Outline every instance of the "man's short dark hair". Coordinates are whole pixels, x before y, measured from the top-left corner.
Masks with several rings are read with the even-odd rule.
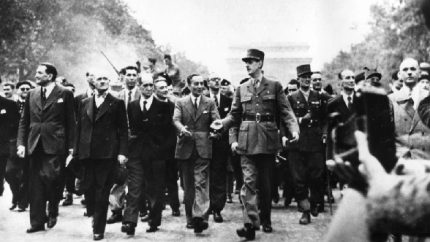
[[[125,75],[126,71],[126,67],[124,68],[122,68],[119,72],[119,74],[124,75]]]
[[[128,66],[124,68],[124,74],[125,74],[127,70],[134,70],[138,73],[139,72],[137,67],[135,66]]]
[[[291,85],[295,85],[293,84],[297,85],[298,89],[300,86],[300,82],[296,79],[291,79],[288,84]]]
[[[191,85],[191,82],[192,78],[196,77],[194,76],[199,76],[201,75],[195,73],[190,75],[187,77],[187,84],[190,85]]]
[[[399,80],[398,73],[400,72],[397,70],[393,72],[391,76],[391,80],[395,81]]]
[[[15,89],[15,85],[13,83],[9,82],[3,84],[4,87],[9,86],[12,90]]]
[[[164,57],[164,59],[167,59],[172,60],[172,58],[170,54],[165,54]]]
[[[156,64],[157,60],[154,58],[148,58],[148,61],[154,65]]]
[[[55,81],[58,73],[57,74],[57,70],[53,64],[49,63],[41,63],[40,66],[45,66],[46,68],[45,72],[49,75],[50,74],[52,74],[52,77],[51,81]]]

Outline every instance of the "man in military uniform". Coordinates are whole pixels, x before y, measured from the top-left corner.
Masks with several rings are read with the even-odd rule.
[[[318,92],[310,89],[312,72],[309,65],[302,65],[297,67],[297,73],[300,84],[300,90],[287,96],[290,102],[298,121],[300,128],[300,136],[298,142],[289,145],[288,159],[290,160],[295,187],[295,195],[300,207],[303,211],[299,224],[306,224],[310,223],[310,214],[317,217],[319,206],[323,206],[324,182],[323,178],[324,170],[324,144],[327,136],[325,123],[326,113],[326,102],[323,96]],[[310,190],[310,198],[307,198]]]
[[[250,240],[255,238],[255,230],[260,228],[260,219],[263,226],[263,232],[272,233],[271,220],[271,205],[273,177],[275,162],[275,156],[281,147],[279,128],[286,128],[294,140],[298,139],[299,128],[295,116],[279,82],[270,80],[263,76],[262,70],[264,59],[264,52],[256,49],[250,49],[242,60],[246,63],[246,68],[250,78],[238,87],[235,93],[231,110],[226,118],[214,122],[212,126],[215,129],[238,127],[237,132],[231,132],[230,137],[231,149],[241,155],[241,163],[244,183],[240,194],[243,206],[244,222],[244,227],[236,231],[238,235]],[[259,196],[257,200],[257,189]]]

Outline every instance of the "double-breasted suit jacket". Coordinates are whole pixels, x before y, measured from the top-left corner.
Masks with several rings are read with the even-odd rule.
[[[10,146],[10,142],[16,139],[18,124],[20,116],[17,104],[13,101],[0,96],[0,129],[2,133],[0,136],[0,156],[5,156],[9,155]],[[16,142],[11,146],[15,147]]]
[[[268,154],[276,154],[281,147],[279,131],[276,120],[279,120],[279,124],[285,127],[287,131],[291,133],[295,132],[299,133],[299,127],[295,116],[279,82],[271,80],[263,77],[261,82],[257,90],[255,90],[251,80],[248,80],[239,86],[235,93],[230,113],[223,121],[223,127],[228,128],[236,126],[238,129],[232,128],[230,134],[230,143],[238,142],[237,153],[243,155]],[[268,121],[258,121],[258,116],[273,117]],[[247,121],[247,117],[255,117],[253,121]]]
[[[210,128],[210,124],[219,118],[218,110],[213,100],[203,95],[202,94],[197,110],[195,110],[190,96],[184,97],[176,101],[173,119],[174,123],[178,131],[182,130],[184,126],[187,126],[189,131],[192,133],[192,137],[183,136],[178,138],[175,153],[175,158],[185,160],[191,157],[192,154],[195,148],[198,154],[201,158],[210,159],[212,158],[212,142],[209,138]]]
[[[81,101],[80,108],[78,112],[77,133],[77,141],[75,145],[75,154],[80,160],[89,159],[109,159],[116,158],[118,154],[121,154],[127,156],[128,152],[128,143],[127,120],[124,102],[114,97],[110,94],[107,94],[104,101],[96,112],[95,97],[90,97]]]
[[[20,120],[17,143],[18,146],[25,146],[29,155],[32,154],[39,142],[41,142],[43,150],[46,154],[55,155],[66,155],[69,149],[72,149],[74,144],[75,124],[74,98],[72,92],[56,84],[43,106],[41,96],[41,87],[38,87],[29,93],[26,100],[23,113]]]
[[[172,131],[172,120],[173,110],[171,107],[171,103],[159,101],[154,96],[151,106],[145,115],[141,109],[140,98],[130,103],[127,111],[128,115],[130,134],[129,146],[130,158],[138,158],[156,160],[166,160],[170,158],[169,154],[171,145],[170,145],[169,141]]]

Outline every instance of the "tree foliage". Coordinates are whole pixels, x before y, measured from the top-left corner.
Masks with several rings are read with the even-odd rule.
[[[156,45],[149,31],[142,27],[130,13],[127,5],[120,0],[76,0],[72,1],[64,0],[2,0],[0,7],[0,53],[0,71],[2,75],[9,73],[19,73],[19,80],[31,78],[34,74],[35,69],[39,62],[48,61],[54,63],[62,75],[79,87],[83,82],[84,72],[96,68],[110,68],[100,53],[101,49],[107,54],[118,68],[133,64],[138,60],[147,57],[154,57],[161,60],[163,54]],[[193,63],[181,54],[181,59],[185,59],[184,67],[179,63],[180,68],[199,69],[200,65]]]
[[[415,58],[419,61],[430,61],[429,55],[430,47],[430,34],[424,23],[424,19],[420,9],[421,0],[408,0],[397,2],[387,6],[387,2],[383,5],[374,5],[371,7],[372,19],[370,32],[361,43],[353,45],[349,51],[340,51],[338,55],[329,63],[325,64],[323,70],[326,76],[326,79],[332,82],[337,78],[336,75],[342,70],[348,68],[358,72],[365,66],[372,68],[377,68],[382,74],[385,81],[389,79],[392,72],[398,69],[401,61],[406,57],[411,57]]]

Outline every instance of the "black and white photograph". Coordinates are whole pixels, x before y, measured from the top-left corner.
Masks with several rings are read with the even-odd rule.
[[[430,242],[430,0],[147,0],[0,0],[0,242],[166,241],[215,242],[265,241],[318,242]]]

